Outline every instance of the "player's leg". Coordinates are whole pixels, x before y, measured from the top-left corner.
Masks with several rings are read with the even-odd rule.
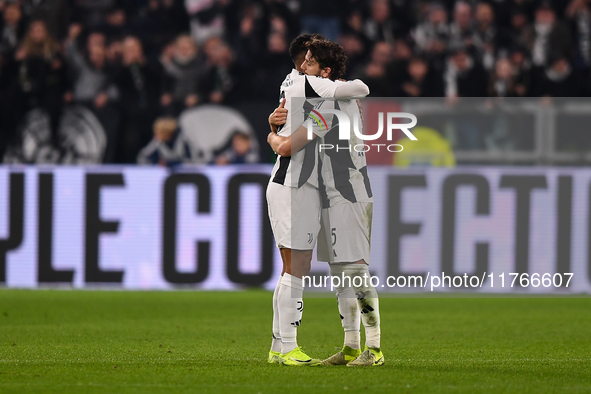
[[[356,263],[343,266],[343,271],[345,279],[350,279],[352,287],[356,295],[366,336],[365,350],[358,358],[347,365],[350,366],[364,366],[383,365],[384,359],[381,349],[381,335],[380,324],[379,301],[377,291],[371,283],[368,265],[362,260]]]
[[[365,364],[360,364],[363,359],[374,357],[377,365],[383,364],[383,356],[380,349],[380,327],[379,302],[376,290],[371,284],[368,266],[370,251],[370,240],[372,213],[372,203],[343,203],[329,208],[323,213],[323,226],[329,229],[330,233],[327,237],[330,241],[330,258],[333,263],[340,263],[342,268],[341,275],[343,279],[340,292],[343,299],[353,293],[366,333],[366,349],[368,353],[364,351],[359,358],[346,365],[365,365],[370,363],[364,360]],[[326,215],[328,219],[326,223],[324,219]],[[351,300],[343,302],[350,304]]]
[[[282,363],[281,357],[282,345],[280,315],[279,296],[282,286],[282,281],[284,274],[291,271],[291,249],[285,248],[280,248],[280,254],[282,259],[283,267],[282,271],[273,293],[273,334],[271,347],[268,359],[269,363]],[[287,317],[289,315],[284,312]]]
[[[381,351],[381,338],[379,300],[377,292],[371,282],[371,276],[369,271],[370,245],[371,228],[373,209],[373,203],[355,203],[353,204],[345,204],[350,221],[352,233],[349,237],[348,247],[352,257],[358,256],[357,259],[352,258],[353,264],[347,264],[343,266],[344,278],[351,278],[351,284],[356,295],[366,336],[365,351],[356,359],[347,366],[372,366],[384,364],[384,357]]]
[[[289,262],[288,266],[282,277],[278,298],[279,320],[279,326],[282,346],[281,351],[281,357],[284,365],[290,365],[299,366],[308,365],[312,366],[321,364],[321,360],[313,359],[303,352],[297,342],[297,329],[301,324],[304,307],[303,294],[303,281],[302,277],[309,274],[312,251],[308,250],[283,249],[283,252]]]
[[[335,255],[335,251],[332,246],[337,240],[335,232],[337,227],[342,225],[341,217],[342,209],[338,208],[328,208],[322,209],[321,218],[321,228],[318,237],[318,245],[317,252],[319,261],[324,261],[329,262],[330,272],[331,277],[340,278],[339,280],[334,282],[337,299],[337,303],[342,326],[344,331],[344,343],[343,347],[340,351],[323,361],[324,365],[345,365],[356,358],[361,354],[360,345],[360,312],[354,290],[351,286],[346,286],[341,279],[343,278],[343,265],[338,263],[334,263]],[[336,215],[335,219],[331,222],[330,218],[331,214]]]
[[[269,358],[269,362],[275,363],[276,362],[281,362],[280,356],[281,356],[282,345],[280,328],[279,307],[279,293],[281,286],[283,275],[290,269],[291,265],[289,249],[283,248],[280,251],[283,265],[281,274],[275,288],[273,296],[273,339]]]
[[[360,345],[360,312],[354,290],[351,286],[345,285],[342,280],[344,276],[343,265],[339,264],[330,264],[330,273],[331,277],[341,278],[337,283],[335,280],[335,290],[337,298],[337,303],[341,321],[344,332],[344,344],[342,349],[337,353],[323,361],[323,365],[345,365],[357,358],[361,354]]]
[[[289,228],[291,239],[283,241],[287,247],[282,249],[282,255],[285,265],[285,272],[282,277],[278,296],[279,324],[282,347],[282,355],[283,363],[287,365],[317,365],[322,361],[311,358],[305,354],[297,344],[297,330],[301,323],[304,305],[303,296],[303,276],[309,275],[312,253],[320,225],[318,219],[320,207],[317,188],[305,185],[300,188],[292,188],[291,195],[291,219]]]
[[[281,341],[279,319],[279,315],[278,298],[281,282],[282,275],[280,276],[273,293],[273,334],[272,339],[271,348],[269,352],[268,363],[280,363],[281,349]]]
[[[300,327],[303,310],[303,285],[302,276],[306,275],[309,271],[305,273],[306,259],[311,253],[311,251],[302,251],[283,248],[282,253],[286,262],[286,271],[282,276],[278,299],[279,311],[279,322],[282,345],[282,353],[285,354],[298,347],[297,342],[297,327]]]
[[[290,219],[285,217],[285,211],[286,200],[290,195],[290,191],[286,188],[280,185],[270,182],[267,189],[267,194],[268,212],[272,230],[281,254],[283,265],[281,275],[278,280],[273,295],[273,311],[272,340],[271,347],[268,358],[268,363],[281,363],[281,340],[279,318],[279,307],[278,302],[282,276],[286,271],[289,260],[286,260],[281,244],[282,240],[288,238],[287,229],[284,223]]]

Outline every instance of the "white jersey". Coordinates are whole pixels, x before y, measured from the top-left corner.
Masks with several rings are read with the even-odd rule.
[[[294,98],[314,98],[324,97],[329,98],[334,98],[338,85],[345,82],[336,82],[324,78],[306,75],[294,69],[287,75],[281,86],[280,93],[280,102],[283,98],[287,99],[284,107],[288,110],[286,123],[278,129],[278,135],[289,136],[306,121],[307,116],[302,108],[295,108]],[[306,183],[318,188],[317,153],[317,138],[303,149],[295,153],[290,157],[278,157],[271,175],[272,182],[291,187],[300,187]],[[311,106],[317,106],[322,104],[316,101],[316,104]],[[327,131],[326,127],[322,130]]]
[[[355,120],[358,124],[358,130],[362,133],[362,124],[360,111],[356,100],[333,101],[335,109],[345,112],[349,118],[351,127],[350,134],[350,140],[340,140],[338,122],[336,115],[332,120],[332,127],[319,143],[334,146],[330,149],[322,149],[319,155],[318,170],[320,174],[319,190],[323,209],[347,202],[373,202],[371,187],[367,171],[366,157],[363,148],[364,141],[357,137],[353,129]]]

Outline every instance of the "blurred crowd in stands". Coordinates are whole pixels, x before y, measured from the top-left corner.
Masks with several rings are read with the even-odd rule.
[[[290,41],[301,32],[317,32],[342,44],[349,57],[346,79],[361,78],[369,85],[373,97],[532,97],[545,96],[578,97],[591,95],[591,0],[493,0],[487,1],[351,0],[0,0],[0,156],[9,143],[19,143],[19,129],[26,114],[34,108],[46,111],[54,144],[59,144],[57,132],[64,107],[75,104],[88,108],[102,124],[107,138],[104,163],[166,162],[156,148],[148,152],[149,144],[156,146],[173,141],[179,115],[185,110],[208,103],[235,107],[255,101],[269,102],[267,115],[277,102],[280,83],[293,66],[287,52]],[[209,161],[218,164],[258,161],[250,152],[249,134],[236,129],[223,152]],[[188,150],[171,146],[171,152],[178,151],[170,161],[191,161]],[[268,128],[255,129],[255,133],[265,136]]]

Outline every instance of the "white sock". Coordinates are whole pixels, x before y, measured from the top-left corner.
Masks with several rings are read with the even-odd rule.
[[[297,347],[297,327],[301,324],[301,320],[303,311],[303,288],[302,279],[286,273],[282,277],[278,297],[279,323],[282,346],[281,352],[285,354]]]
[[[360,331],[345,331],[344,334],[344,346],[347,346],[353,349],[360,349]]]
[[[355,294],[355,292],[352,287],[346,286],[340,286],[335,288],[337,297],[338,307],[341,319],[341,323],[344,330],[344,345],[356,349],[360,349],[360,312]],[[334,264],[330,266],[330,275],[336,277],[342,278],[343,266]]]
[[[379,302],[378,296],[376,291],[369,281],[370,276],[368,266],[364,264],[348,264],[343,267],[344,277],[350,277],[353,288],[357,297],[357,301],[361,312],[361,318],[365,329],[366,337],[366,346],[372,348],[380,348],[380,340],[381,336],[380,325]],[[362,286],[354,286],[360,282]],[[361,279],[354,280],[355,277],[359,277]]]
[[[279,290],[281,282],[281,276],[276,285],[273,296],[273,337],[271,346],[271,350],[275,352],[281,352],[281,340],[279,322],[279,317],[278,300]]]

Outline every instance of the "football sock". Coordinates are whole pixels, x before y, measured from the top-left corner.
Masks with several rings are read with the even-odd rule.
[[[302,279],[293,276],[286,273],[282,276],[278,297],[279,322],[282,347],[281,353],[286,354],[297,347],[297,327],[301,324],[301,320],[303,311],[303,288]]]
[[[380,329],[379,300],[375,289],[370,282],[370,276],[368,266],[364,264],[346,264],[343,268],[345,278],[351,277],[351,284],[354,290],[361,313],[361,318],[365,329],[366,337],[366,347],[380,349],[380,338],[381,334]]]
[[[278,296],[281,283],[281,275],[275,288],[273,295],[273,337],[271,346],[271,350],[275,352],[281,352],[281,340],[279,322]]]
[[[339,287],[335,287],[337,297],[338,307],[341,319],[341,323],[344,330],[344,345],[356,349],[360,349],[360,312],[354,290],[349,286],[343,286],[341,282]],[[342,279],[343,269],[343,265],[332,264],[330,267],[330,272],[331,276],[337,277]]]

